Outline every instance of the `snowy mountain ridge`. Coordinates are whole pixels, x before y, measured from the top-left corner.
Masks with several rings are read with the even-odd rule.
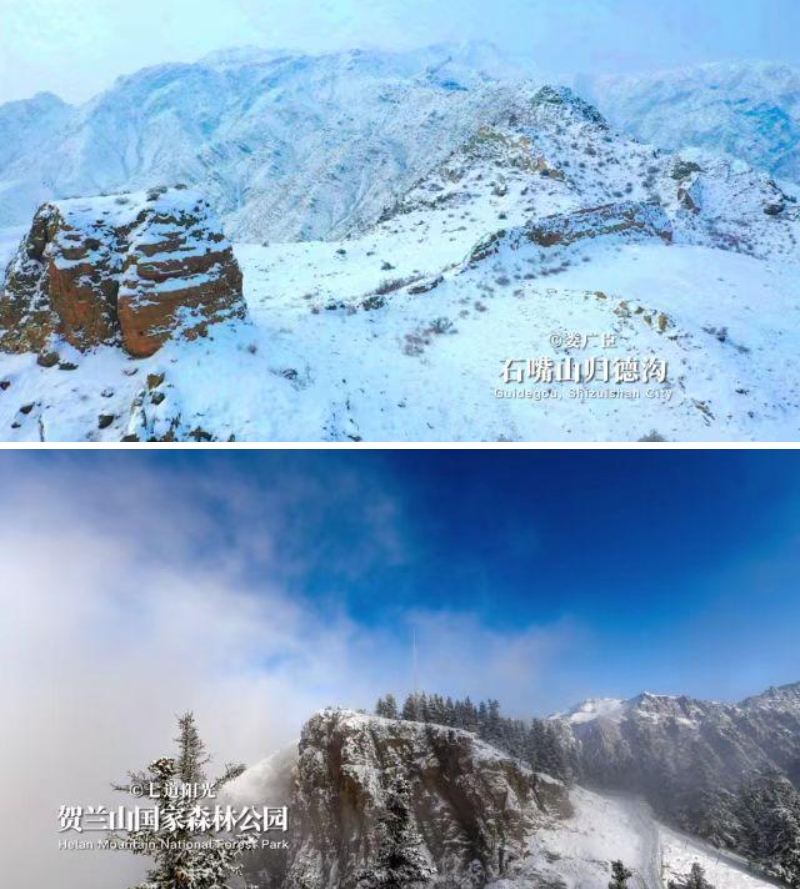
[[[531,61],[509,58],[487,43],[466,43],[399,52],[355,51],[315,56],[251,48],[216,53],[197,62],[159,65],[118,79],[109,90],[75,109],[46,94],[0,107],[0,228],[26,224],[39,204],[47,200],[184,183],[201,188],[225,222],[228,234],[238,241],[337,239],[361,233],[482,125],[496,123],[522,89],[530,95],[544,80]],[[707,66],[650,78],[570,78],[579,95],[599,106],[615,125],[670,151],[696,146],[725,151],[775,175],[798,179],[797,155],[800,75],[792,69],[758,66]]]
[[[255,49],[219,53],[193,64],[164,64],[119,79],[109,90],[69,113],[68,119],[44,116],[36,132],[39,148],[0,161],[0,227],[23,224],[43,200],[182,183],[201,186],[237,240],[300,239],[343,236],[374,220],[390,202],[451,148],[476,128],[476,121],[491,120],[507,86],[517,82],[524,71],[488,46],[472,45],[440,46],[400,53],[351,51],[317,57]],[[26,105],[34,117],[36,98]]]
[[[800,681],[777,687],[772,687],[760,694],[748,697],[737,703],[729,704],[717,701],[702,701],[681,695],[658,694],[646,691],[629,699],[607,698],[591,698],[576,705],[563,713],[552,715],[551,719],[562,719],[573,725],[579,725],[598,719],[619,722],[631,713],[638,711],[655,717],[662,716],[667,717],[679,712],[683,715],[694,712],[699,713],[709,708],[745,713],[751,710],[780,710],[787,713],[795,713],[800,717]]]

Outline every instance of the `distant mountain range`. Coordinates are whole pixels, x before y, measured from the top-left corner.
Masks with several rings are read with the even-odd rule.
[[[392,53],[354,51],[317,56],[249,49],[220,53],[193,64],[166,64],[119,79],[109,90],[81,106],[72,108],[50,93],[0,106],[0,227],[25,225],[43,200],[184,183],[200,186],[223,218],[229,235],[240,241],[334,239],[360,233],[484,124],[496,124],[519,91],[542,83],[533,65],[508,59],[490,45],[470,44]],[[784,66],[755,63],[751,65],[712,65],[646,77],[570,78],[578,94],[597,104],[612,124],[669,150],[693,146],[728,152],[778,176],[800,179],[800,73]]]
[[[778,177],[800,181],[800,71],[787,65],[768,62],[716,63],[640,76],[576,77],[570,83],[585,98],[595,103],[612,123],[645,141],[652,142],[667,150],[678,150],[693,146],[731,154]]]
[[[572,733],[583,778],[593,786],[642,792],[664,817],[695,830],[707,828],[712,839],[721,841],[728,813],[722,811],[727,794],[735,792],[744,779],[755,774],[776,771],[786,775],[796,786],[800,786],[800,682],[769,690],[735,704],[645,693],[628,700],[601,699],[587,701],[554,719],[566,725]]]

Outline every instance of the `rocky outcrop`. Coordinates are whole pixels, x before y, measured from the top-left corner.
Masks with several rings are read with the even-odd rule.
[[[615,234],[632,234],[658,237],[667,244],[672,241],[672,227],[664,211],[657,204],[622,202],[565,214],[558,214],[536,221],[527,227],[526,235],[529,240],[543,247],[571,244],[584,239]]]
[[[566,87],[545,85],[538,90],[533,97],[531,103],[535,110],[547,109],[554,110],[559,114],[566,113],[574,118],[593,125],[605,131],[609,129],[608,123],[600,112],[595,107],[578,96],[570,89]]]
[[[291,806],[292,837],[289,855],[275,864],[279,872],[271,871],[267,855],[253,867],[261,885],[297,889],[352,889],[380,856],[381,832],[379,827],[393,783],[400,779],[409,787],[409,832],[419,838],[419,853],[436,874],[433,885],[478,889],[507,872],[523,855],[531,832],[546,818],[567,817],[571,811],[565,787],[557,781],[529,771],[522,764],[480,741],[472,733],[434,725],[376,718],[345,710],[326,710],[307,722],[300,741]]]
[[[211,323],[246,316],[241,273],[230,246],[202,197],[194,191],[179,187],[156,189],[143,193],[68,200],[42,205],[8,269],[0,302],[0,350],[50,352],[58,338],[83,351],[102,344],[121,343],[132,357],[146,357],[156,352],[167,339],[178,335],[190,338],[206,334]]]

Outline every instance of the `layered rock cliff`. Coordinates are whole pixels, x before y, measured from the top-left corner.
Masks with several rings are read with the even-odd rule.
[[[83,352],[100,344],[121,343],[133,358],[153,355],[168,338],[180,334],[189,338],[206,334],[209,324],[247,314],[242,294],[242,276],[230,246],[202,197],[194,191],[178,187],[154,189],[148,192],[47,203],[40,208],[7,271],[0,303],[0,349],[6,351],[51,353],[61,339]]]

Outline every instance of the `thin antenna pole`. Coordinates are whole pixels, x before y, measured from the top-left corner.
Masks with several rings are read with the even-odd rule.
[[[412,651],[413,673],[413,688],[414,698],[417,698],[418,688],[418,663],[417,654],[416,633],[416,629],[413,627],[412,636]]]

